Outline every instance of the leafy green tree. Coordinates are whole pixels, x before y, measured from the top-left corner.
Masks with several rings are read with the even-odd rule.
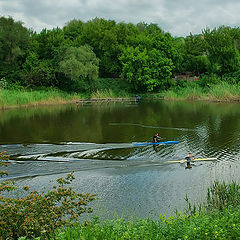
[[[205,43],[203,35],[199,34],[195,35],[192,35],[190,32],[190,35],[185,38],[185,43],[186,53],[189,54],[196,56],[204,55],[206,52],[206,43]]]
[[[119,45],[125,46],[128,45],[128,38],[134,36],[136,36],[139,32],[139,30],[134,24],[130,23],[125,23],[121,22],[117,24],[116,27],[117,38]]]
[[[175,53],[174,56],[176,56],[172,59],[175,67],[174,72],[175,73],[179,74],[185,71],[184,65],[185,47],[185,39],[182,37],[178,37],[173,39],[173,48]]]
[[[229,27],[222,26],[214,29],[212,31],[208,28],[203,31],[203,36],[206,43],[207,55],[210,61],[211,65],[211,71],[217,73],[221,75],[228,73],[234,72],[239,70],[240,66],[240,57],[236,42],[236,38],[239,39],[239,38],[236,34],[236,30]]]
[[[59,67],[59,72],[64,74],[66,78],[66,81],[70,81],[73,85],[74,89],[78,91],[90,91],[94,90],[95,86],[95,83],[98,76],[98,68],[99,60],[89,46],[82,46],[80,47],[71,47],[67,48],[63,58],[61,62],[60,60]]]
[[[174,64],[179,56],[174,45],[174,40],[169,33],[164,33],[156,24],[150,24],[140,23],[136,26],[138,31],[133,35],[129,36],[127,39],[127,44],[128,46],[123,49],[123,53],[120,59],[123,65],[122,74],[121,76],[131,83],[133,84],[133,89],[136,91],[153,91],[159,89],[165,89],[169,87],[172,74],[175,67]]]
[[[38,34],[33,34],[32,39],[34,42],[34,50],[38,55],[40,59],[53,59],[59,48],[64,45],[68,45],[69,41],[65,39],[63,30],[59,29],[61,28],[55,28],[57,29],[48,30],[44,29]]]
[[[40,60],[39,57],[36,52],[30,52],[26,59],[25,63],[23,65],[23,69],[21,72],[21,84],[24,86],[32,88],[33,87],[46,86],[44,87],[55,86],[57,85],[56,81],[57,82],[55,74],[55,69],[53,64],[51,63],[54,62],[48,59],[44,59]]]
[[[123,66],[122,77],[126,78],[133,86],[134,91],[146,91],[146,90],[150,92],[158,88],[164,88],[168,87],[169,80],[172,73],[173,68],[173,64],[171,60],[162,55],[160,51],[153,49],[147,52],[147,49],[141,50],[137,46],[136,48],[128,47],[124,52],[120,59],[121,59]]]
[[[191,34],[185,38],[185,52],[183,60],[183,71],[186,72],[191,72],[196,75],[199,75],[207,72],[209,68],[209,64],[210,64],[207,56],[206,43],[202,35],[193,35]]]
[[[22,22],[15,22],[10,16],[9,18],[1,17],[0,20],[0,60],[3,62],[7,65],[12,65],[16,64],[18,57],[23,56],[28,46],[30,38],[29,35],[27,28],[23,27]]]
[[[186,54],[184,57],[183,66],[183,72],[190,72],[198,76],[201,74],[203,74],[209,71],[211,67],[210,64],[208,57],[203,55],[195,56],[190,54]]]
[[[82,34],[78,36],[74,42],[74,46],[79,47],[86,44],[92,47],[93,51],[100,60],[99,65],[99,75],[102,77],[119,77],[121,70],[121,65],[119,59],[120,54],[121,56],[121,44],[118,38],[118,30],[116,22],[112,20],[108,20],[96,18],[84,24],[82,30]]]
[[[63,31],[65,39],[70,39],[68,40],[74,41],[79,37],[81,38],[84,25],[84,24],[85,23],[80,20],[79,20],[74,19],[69,22],[63,27]]]
[[[42,86],[48,87],[51,86],[57,87],[59,85],[59,81],[57,78],[59,59],[59,55],[63,55],[63,49],[70,45],[70,40],[65,39],[63,31],[59,28],[54,29],[50,30],[43,29],[39,34],[35,32],[31,33],[31,41],[29,45],[29,48],[25,63],[22,65],[21,78],[21,84],[25,86],[30,88]]]
[[[13,76],[18,77],[17,72],[25,58],[25,54],[27,50],[29,45],[30,37],[28,29],[24,27],[22,22],[17,22],[11,17],[6,18],[4,17],[0,17],[0,77],[7,77],[7,79],[13,79]]]

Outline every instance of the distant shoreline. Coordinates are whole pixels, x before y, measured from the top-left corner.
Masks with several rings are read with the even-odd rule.
[[[90,98],[87,94],[68,93],[56,90],[35,90],[31,91],[9,90],[0,90],[0,109],[3,110],[17,108],[24,108],[40,106],[58,105],[65,104],[74,103],[78,104],[91,103],[97,103],[120,102],[135,102],[148,99],[149,100],[156,100],[179,101],[199,101],[222,102],[233,102],[237,103],[240,102],[240,90],[236,89],[227,89],[227,87],[216,86],[216,88],[210,89],[209,92],[203,92],[199,89],[190,88],[184,89],[184,88],[179,91],[171,90],[159,93],[150,93],[140,94],[141,99],[137,99],[135,94],[128,94],[128,96],[115,96],[112,94],[99,94],[96,96],[93,94]]]

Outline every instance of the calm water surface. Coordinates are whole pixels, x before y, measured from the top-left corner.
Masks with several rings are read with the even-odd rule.
[[[214,180],[236,181],[240,183],[239,171],[240,161],[240,105],[227,103],[191,102],[144,101],[137,103],[117,103],[78,105],[74,105],[8,110],[0,112],[0,138],[1,150],[7,151],[11,156],[10,164],[7,169],[9,173],[8,178],[14,179],[18,185],[29,185],[31,189],[48,190],[54,184],[57,178],[73,171],[76,178],[73,185],[77,191],[84,192],[97,193],[99,199],[92,204],[96,215],[111,218],[116,215],[126,217],[149,217],[158,218],[161,213],[169,215],[177,210],[183,210],[186,204],[184,199],[187,193],[192,202],[200,202],[204,200],[207,189]],[[182,160],[188,152],[192,152],[198,157],[217,157],[217,161],[209,161],[195,162],[192,169],[185,169],[185,164],[166,162],[172,160]],[[133,142],[151,142],[153,136],[157,131],[163,140],[178,140],[179,144],[172,145],[146,146],[134,147]]]

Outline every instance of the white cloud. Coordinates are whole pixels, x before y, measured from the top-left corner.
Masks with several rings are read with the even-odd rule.
[[[164,31],[168,31],[175,36],[184,36],[190,33],[199,33],[207,26],[211,28],[217,27],[221,25],[236,26],[240,23],[240,2],[236,0],[230,0],[226,1],[220,0],[202,0],[198,1],[188,0],[119,0],[117,1],[107,0],[42,0],[37,2],[34,0],[0,0],[0,15],[5,16],[11,16],[16,20],[24,21],[26,27],[39,31],[44,28],[50,29],[57,26],[61,27],[74,18],[79,19],[83,21],[87,21],[97,17],[119,21],[136,23],[140,22],[153,23],[157,23]]]

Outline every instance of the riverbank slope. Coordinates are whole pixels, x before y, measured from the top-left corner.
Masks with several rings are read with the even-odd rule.
[[[69,93],[61,91],[56,89],[42,90],[8,90],[2,89],[0,92],[0,109],[14,108],[19,107],[27,107],[43,105],[49,105],[70,103],[81,102],[85,100],[94,100],[94,102],[101,101],[104,99],[115,99],[121,101],[121,99],[134,99],[137,94],[123,91],[121,92],[112,91],[111,89],[99,90],[91,94],[77,93]],[[175,87],[168,90],[157,93],[149,94],[151,93],[143,93],[139,94],[142,98],[151,99],[178,100],[190,100],[225,101],[231,102],[236,101],[240,101],[240,85],[233,85],[226,82],[220,82],[220,83],[203,87],[202,87],[197,84],[190,84],[186,86],[182,87]]]

